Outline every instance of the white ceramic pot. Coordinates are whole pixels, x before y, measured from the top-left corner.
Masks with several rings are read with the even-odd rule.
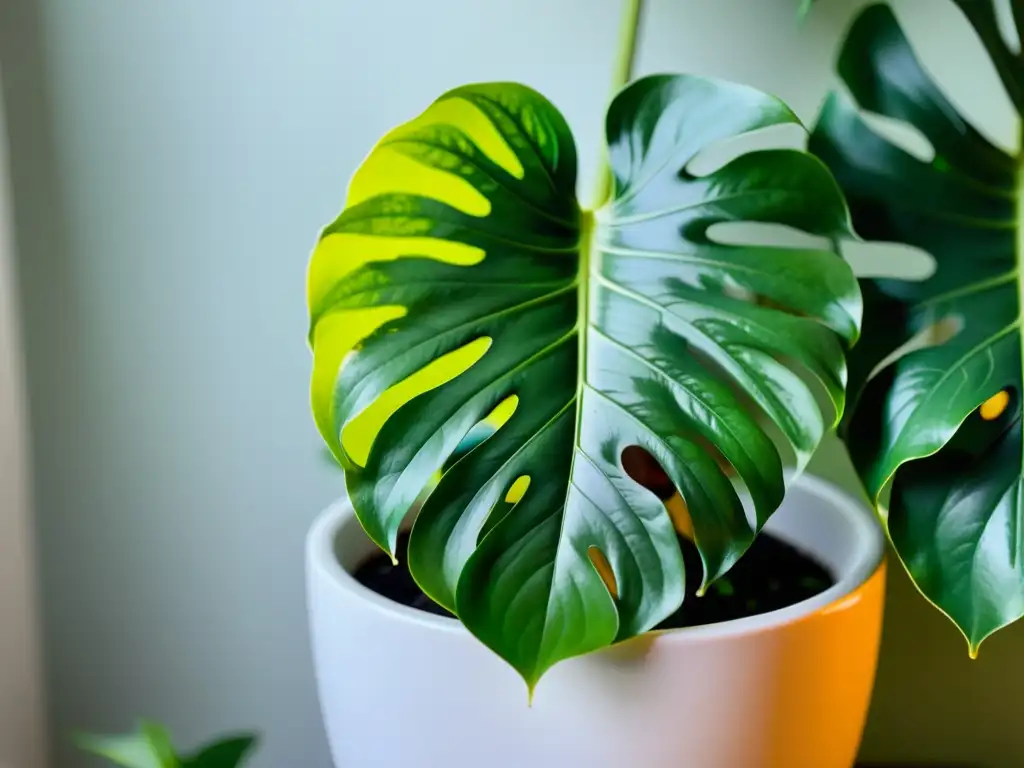
[[[525,685],[515,672],[456,622],[399,605],[362,586],[349,574],[373,549],[345,501],[327,510],[313,526],[307,544],[309,610],[320,701],[336,768],[798,768],[850,768],[855,758],[874,680],[884,597],[884,536],[866,508],[823,481],[805,476],[794,485],[766,529],[815,557],[839,577],[836,585],[812,599],[763,615],[706,626],[656,633],[555,666],[540,682],[531,708]]]

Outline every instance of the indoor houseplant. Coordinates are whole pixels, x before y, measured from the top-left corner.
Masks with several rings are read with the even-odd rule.
[[[450,92],[378,143],[351,181],[344,211],[320,238],[309,269],[314,416],[326,442],[345,471],[348,496],[314,525],[308,544],[310,609],[319,687],[334,758],[339,767],[692,765],[698,768],[783,765],[846,768],[854,759],[873,680],[882,608],[882,535],[865,508],[817,480],[796,478],[829,425],[843,414],[847,373],[844,352],[858,337],[862,303],[855,278],[836,250],[852,233],[845,201],[824,164],[804,151],[771,148],[712,162],[738,136],[800,122],[780,100],[741,85],[683,75],[629,80],[640,2],[628,0],[614,97],[606,115],[607,160],[591,212],[576,203],[576,157],[572,136],[556,108],[531,89],[508,83],[469,85]],[[648,633],[676,611],[687,589],[709,604],[734,588],[731,571],[762,528],[786,541],[827,567],[836,582],[768,612],[676,631]],[[401,605],[360,585],[355,575],[376,545],[392,554],[414,516],[406,561],[420,588],[462,622]],[[724,227],[737,221],[776,225],[814,236],[783,244]],[[697,558],[694,578],[684,579],[684,551]],[[784,574],[771,568],[758,580],[766,586]],[[784,470],[785,453],[791,453],[798,473]]]
[[[153,722],[142,721],[135,733],[114,735],[101,735],[82,734],[76,738],[77,745],[83,750],[124,768],[241,768],[251,755],[258,738],[252,734],[239,734],[221,738],[195,750],[190,754],[180,754],[173,745],[170,734],[166,728]]]
[[[1024,522],[1021,427],[1021,303],[1024,281],[1019,262],[1022,243],[1022,150],[1010,154],[986,140],[943,94],[919,62],[889,5],[877,4],[864,9],[854,21],[841,51],[838,70],[850,94],[830,94],[809,145],[832,169],[849,200],[857,233],[867,240],[898,242],[927,251],[934,259],[934,272],[925,279],[863,279],[864,336],[850,356],[850,406],[843,436],[870,497],[880,510],[895,550],[921,592],[961,628],[973,657],[986,637],[1024,615]],[[1024,116],[1024,58],[1010,48],[1000,32],[993,0],[953,0],[981,39],[1017,112]],[[931,157],[914,155],[871,127],[859,108],[913,125],[931,144]],[[1024,2],[1010,3],[1018,36],[1024,28]]]

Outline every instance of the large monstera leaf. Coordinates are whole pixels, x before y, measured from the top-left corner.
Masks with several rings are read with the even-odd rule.
[[[345,470],[351,500],[366,531],[384,550],[393,551],[400,525],[427,490],[410,537],[408,563],[418,583],[533,685],[552,664],[649,630],[678,607],[684,595],[683,566],[674,523],[660,499],[626,472],[622,455],[636,446],[655,458],[684,498],[690,516],[676,523],[692,534],[703,558],[705,585],[733,565],[784,495],[783,464],[769,431],[782,435],[805,462],[827,426],[816,396],[823,391],[841,414],[846,376],[844,347],[858,335],[861,300],[853,274],[829,244],[850,231],[845,201],[822,162],[796,150],[765,150],[742,155],[707,175],[694,175],[688,166],[703,150],[743,133],[799,121],[779,100],[743,86],[692,77],[662,76],[639,80],[614,99],[606,121],[614,195],[596,214],[581,211],[575,195],[577,164],[573,138],[560,113],[539,94],[519,84],[482,84],[455,89],[380,141],[353,179],[345,209],[325,231],[311,261],[309,289],[314,356],[313,405],[319,428]],[[723,244],[708,235],[712,225],[736,221],[773,222],[824,237],[826,245],[801,248]],[[448,456],[485,421],[498,429],[447,466]],[[749,520],[733,480],[743,484],[754,508]]]
[[[1021,157],[1011,157],[984,138],[942,94],[919,63],[889,6],[877,5],[865,9],[852,26],[840,56],[839,72],[861,109],[915,125],[932,144],[936,155],[929,163],[902,150],[873,130],[847,96],[830,95],[810,146],[832,169],[849,198],[857,232],[867,239],[907,243],[930,252],[937,263],[933,275],[922,281],[880,279],[864,281],[865,313],[864,339],[851,355],[851,411],[844,436],[871,498],[880,506],[891,482],[891,495],[883,515],[896,550],[919,589],[963,630],[973,656],[985,637],[1024,614],[1024,510],[1022,506],[1021,367]],[[993,4],[986,0],[957,2],[984,42],[1019,111],[1023,106],[1024,64],[1009,52],[998,31]],[[1014,5],[1019,27],[1024,6]]]

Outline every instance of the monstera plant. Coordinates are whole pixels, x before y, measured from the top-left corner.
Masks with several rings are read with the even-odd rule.
[[[1021,422],[1022,370],[1022,211],[1021,152],[1008,153],[986,140],[943,94],[918,60],[890,7],[882,3],[865,8],[851,27],[839,60],[839,72],[850,93],[829,96],[809,147],[831,167],[850,201],[855,229],[865,239],[905,243],[932,254],[936,269],[926,280],[864,279],[865,336],[850,358],[851,410],[842,433],[870,496],[880,510],[896,551],[922,593],[957,624],[966,636],[972,657],[985,637],[1024,615],[1024,487]],[[1016,110],[1024,116],[1024,58],[1011,50],[1001,34],[992,0],[954,0],[982,41]],[[924,160],[892,143],[868,124],[862,111],[912,124],[932,145],[935,157]],[[1018,33],[1024,31],[1024,2],[1011,3]]]
[[[403,522],[418,507],[408,547],[408,566],[421,588],[517,670],[531,687],[555,663],[645,632],[676,610],[685,595],[678,530],[694,539],[703,563],[703,589],[729,571],[782,500],[786,489],[785,458],[802,467],[844,407],[847,374],[844,351],[857,340],[862,308],[858,285],[836,244],[851,234],[848,208],[834,179],[819,158],[795,148],[758,149],[705,168],[701,161],[746,134],[782,125],[802,130],[798,117],[779,99],[742,85],[694,76],[654,75],[628,83],[639,3],[630,1],[615,93],[605,117],[606,143],[594,201],[585,208],[577,197],[578,169],[574,137],[558,109],[535,90],[517,83],[480,83],[452,89],[378,142],[351,180],[343,212],[321,232],[308,272],[313,409],[318,428],[345,473],[350,500],[367,535],[392,554]],[[686,501],[672,518],[657,495],[628,472],[631,451],[653,459]],[[774,225],[814,235],[789,246],[727,232],[735,221]],[[483,424],[494,433],[453,462],[449,458]],[[752,501],[748,519],[737,484]]]

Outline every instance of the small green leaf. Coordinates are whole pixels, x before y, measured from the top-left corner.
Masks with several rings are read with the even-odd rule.
[[[107,759],[124,768],[183,768],[174,753],[169,734],[164,727],[143,720],[137,733],[123,735],[103,736],[83,734],[76,737],[75,742],[83,750]]]
[[[257,742],[257,736],[246,734],[220,740],[203,748],[195,755],[182,760],[182,768],[236,768],[242,765],[246,757],[250,755]]]

